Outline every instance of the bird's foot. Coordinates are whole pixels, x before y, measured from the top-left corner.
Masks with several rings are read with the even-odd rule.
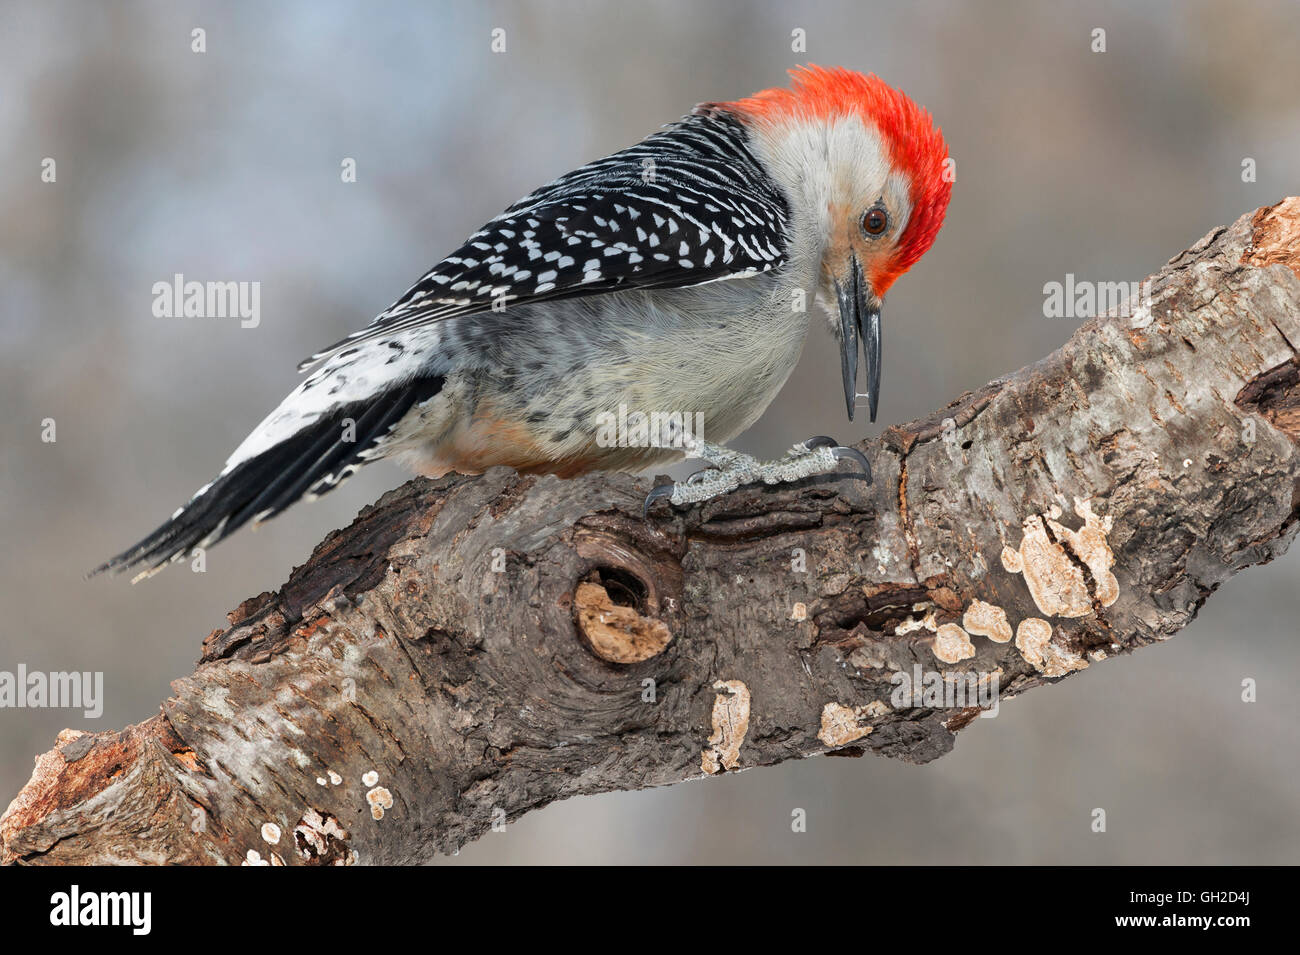
[[[816,436],[794,445],[780,460],[761,462],[749,455],[687,436],[683,443],[689,455],[705,460],[712,466],[692,474],[683,482],[655,487],[647,496],[642,510],[645,516],[656,501],[666,499],[674,506],[681,506],[718,497],[745,485],[760,483],[771,484],[792,483],[811,476],[834,471],[841,460],[848,460],[860,465],[868,484],[873,481],[869,460],[857,449],[840,445],[832,437]]]

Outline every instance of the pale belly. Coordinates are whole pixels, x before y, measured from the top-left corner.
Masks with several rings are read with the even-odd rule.
[[[476,366],[450,372],[445,390],[415,420],[403,423],[402,451],[408,465],[424,474],[478,473],[494,465],[569,476],[591,470],[638,470],[682,458],[681,430],[714,444],[730,441],[756,421],[778,393],[798,361],[807,332],[807,312],[791,308],[773,278],[777,294],[737,296],[730,312],[709,314],[693,306],[693,289],[659,296],[602,296],[528,314],[495,316],[467,331],[463,346]]]

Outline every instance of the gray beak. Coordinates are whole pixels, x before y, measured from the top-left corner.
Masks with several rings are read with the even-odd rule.
[[[850,274],[845,282],[837,281],[836,286],[840,318],[842,371],[847,413],[850,420],[854,417],[856,392],[858,343],[860,338],[865,356],[870,418],[875,423],[877,415],[881,367],[881,316],[879,308],[870,306],[867,291],[867,285],[860,265],[855,256],[850,258]]]

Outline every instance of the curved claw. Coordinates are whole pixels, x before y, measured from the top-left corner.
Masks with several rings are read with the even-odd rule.
[[[836,446],[832,448],[832,456],[837,460],[852,460],[862,468],[868,483],[873,483],[872,471],[868,460],[864,454],[852,447]]]
[[[671,484],[656,486],[648,493],[643,506],[643,520],[648,519],[648,512],[651,506],[658,500],[671,497],[675,489],[675,485]]]
[[[691,473],[685,480],[686,485],[695,485],[701,477],[711,472],[715,472],[717,468],[704,468]]]
[[[816,435],[805,440],[802,444],[809,451],[822,447],[835,447],[839,446],[839,442],[834,438],[823,435]]]

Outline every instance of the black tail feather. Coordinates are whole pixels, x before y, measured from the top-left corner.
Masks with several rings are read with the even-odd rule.
[[[141,541],[91,571],[90,577],[105,571],[118,572],[143,566],[145,576],[169,562],[185,558],[194,548],[210,546],[226,538],[250,520],[261,521],[277,515],[309,491],[320,496],[342,483],[365,459],[362,453],[373,448],[414,405],[424,401],[441,391],[442,377],[419,377],[370,400],[340,407],[289,437],[219,477],[170,518]],[[347,434],[343,425],[349,418],[353,423]]]

